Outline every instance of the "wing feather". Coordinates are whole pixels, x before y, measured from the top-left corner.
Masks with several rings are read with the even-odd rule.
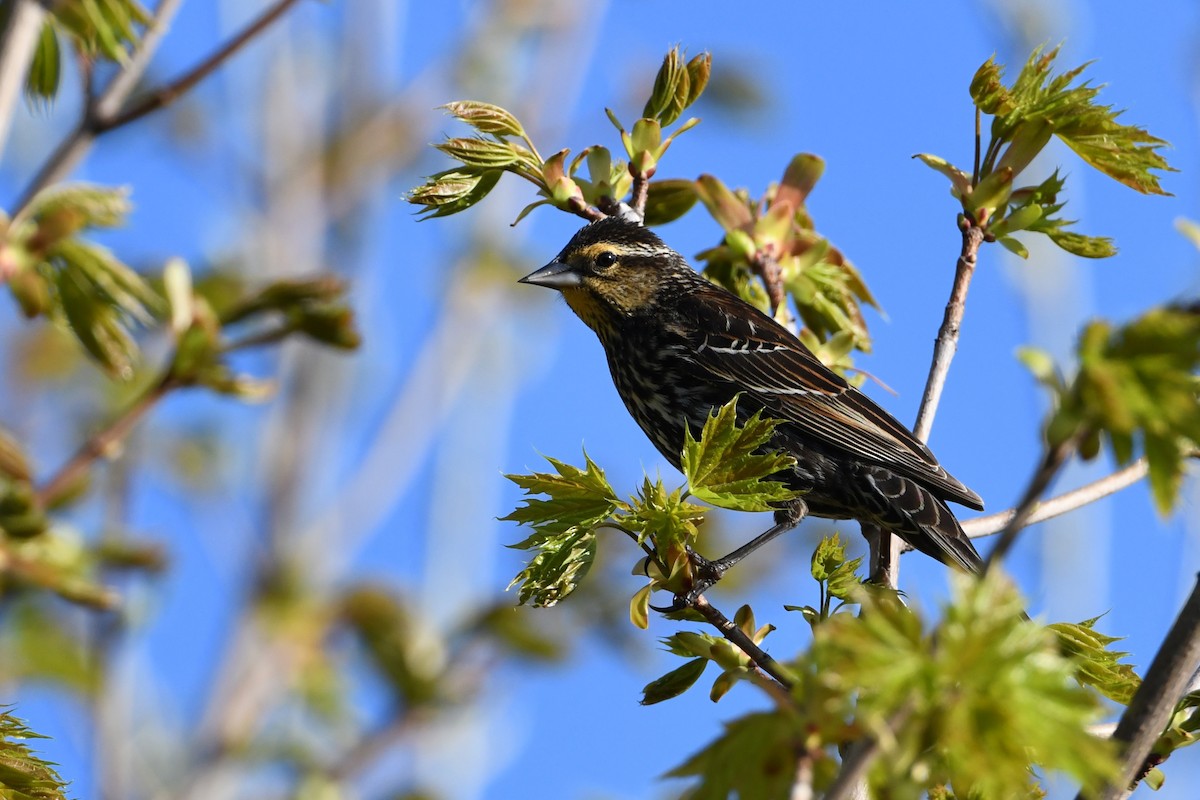
[[[706,335],[695,354],[697,366],[720,379],[737,385],[777,416],[794,424],[804,436],[907,475],[947,499],[982,510],[980,497],[946,472],[929,450],[905,426],[819,361],[795,336],[764,313],[741,305],[731,311],[727,307],[731,296],[713,286],[693,293],[689,309]]]

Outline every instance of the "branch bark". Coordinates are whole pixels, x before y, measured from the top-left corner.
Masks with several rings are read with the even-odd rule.
[[[1145,478],[1148,472],[1148,466],[1144,457],[1136,460],[1127,466],[1105,477],[1035,505],[1028,515],[1023,524],[1027,526],[1060,516],[1088,505],[1131,486]],[[1015,508],[963,521],[962,528],[971,539],[999,534],[1012,520],[1015,514]],[[912,549],[905,546],[905,552]]]
[[[774,679],[787,704],[791,704],[790,691],[796,682],[779,663],[757,645],[739,628],[720,611],[709,603],[702,594],[690,606],[697,611],[729,641],[744,652],[762,671]]]
[[[1121,800],[1129,795],[1148,770],[1145,766],[1157,740],[1169,721],[1178,701],[1200,665],[1200,574],[1197,583],[1159,650],[1144,679],[1118,724],[1112,739],[1124,745],[1119,781],[1107,787],[1098,794],[1079,795],[1078,800]]]

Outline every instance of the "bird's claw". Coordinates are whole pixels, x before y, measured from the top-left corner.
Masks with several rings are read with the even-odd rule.
[[[676,613],[694,607],[701,595],[720,580],[727,568],[720,560],[714,561],[707,559],[689,547],[687,551],[693,568],[693,576],[691,588],[686,592],[676,594],[671,605],[662,607],[650,605],[649,608],[659,613],[667,614]]]

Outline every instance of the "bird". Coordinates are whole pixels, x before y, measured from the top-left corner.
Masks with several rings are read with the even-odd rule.
[[[686,428],[696,438],[712,412],[737,397],[737,415],[742,421],[757,411],[778,423],[766,448],[793,456],[795,465],[775,477],[800,495],[776,510],[774,526],[723,558],[710,561],[694,554],[700,570],[686,602],[721,578],[725,571],[766,542],[795,527],[805,516],[857,520],[889,530],[917,550],[963,572],[979,574],[985,565],[948,505],[952,502],[982,511],[982,498],[944,470],[927,446],[894,417],[820,361],[791,331],[751,304],[705,278],[649,228],[619,216],[607,216],[582,227],[552,261],[519,281],[559,291],[572,311],[599,337],[616,390],[635,421],[667,461],[679,469]]]

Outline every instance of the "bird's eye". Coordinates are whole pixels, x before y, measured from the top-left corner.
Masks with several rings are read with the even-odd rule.
[[[617,258],[615,254],[609,251],[605,251],[598,254],[595,259],[596,265],[601,268],[609,268],[616,264]]]

